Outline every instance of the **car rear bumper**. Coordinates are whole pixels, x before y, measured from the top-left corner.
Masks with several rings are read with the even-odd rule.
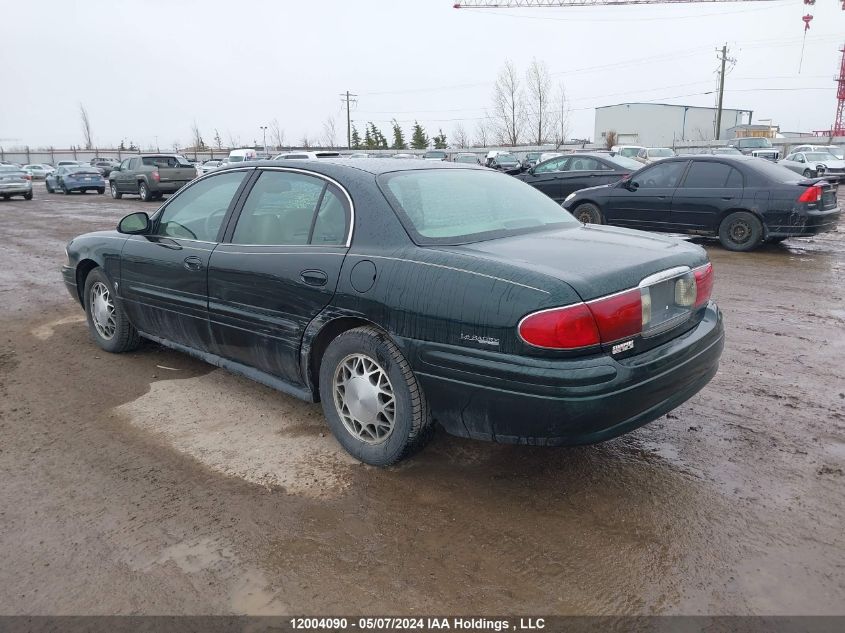
[[[604,354],[584,359],[546,360],[420,342],[402,341],[422,385],[434,417],[452,434],[505,443],[548,445],[588,444],[607,440],[646,424],[680,405],[704,387],[716,373],[724,342],[724,331],[721,314],[715,304],[710,302],[700,323],[684,334],[662,345],[637,355],[618,360]]]
[[[69,180],[65,178],[63,182],[65,187],[69,190],[88,189],[102,189],[106,187],[106,183],[104,179],[84,180]]]
[[[804,237],[834,230],[839,222],[842,210],[838,206],[832,209],[820,211],[805,211],[795,212],[789,215],[785,224],[766,224],[766,238],[781,237]]]
[[[174,193],[186,185],[190,181],[165,181],[151,184],[151,190],[160,193]]]
[[[20,184],[14,183],[16,184],[3,185],[5,184],[0,184],[0,195],[18,195],[27,194],[32,192],[32,188],[31,184]]]

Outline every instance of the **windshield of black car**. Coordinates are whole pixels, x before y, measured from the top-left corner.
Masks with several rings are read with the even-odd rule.
[[[743,139],[739,142],[741,146],[747,148],[770,148],[771,144],[769,139],[760,137],[762,138],[755,138]]]
[[[383,174],[377,178],[382,190],[416,243],[424,245],[469,243],[524,233],[579,225],[575,219],[549,197],[521,181],[494,171],[470,169],[433,169],[401,171]]]
[[[745,164],[768,179],[781,184],[795,184],[807,180],[801,175],[784,166],[765,159],[757,157]]]
[[[615,164],[624,169],[631,170],[636,170],[642,167],[642,163],[621,155],[618,155],[605,157],[607,161]]]

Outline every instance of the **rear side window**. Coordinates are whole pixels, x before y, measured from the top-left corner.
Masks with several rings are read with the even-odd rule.
[[[717,162],[694,161],[690,167],[684,182],[684,188],[711,188],[742,187],[742,176],[736,169],[726,164]]]
[[[233,243],[256,245],[340,245],[344,243],[347,232],[347,212],[339,194],[331,184],[319,178],[299,173],[263,171],[252,189],[243,207],[232,238]]]

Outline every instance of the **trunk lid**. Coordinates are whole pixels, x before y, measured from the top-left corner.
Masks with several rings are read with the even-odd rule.
[[[491,260],[503,265],[522,267],[561,280],[570,286],[586,301],[635,287],[646,277],[679,266],[697,267],[707,262],[706,252],[701,247],[673,238],[617,227],[589,225],[521,235],[458,246],[438,247],[442,250]]]

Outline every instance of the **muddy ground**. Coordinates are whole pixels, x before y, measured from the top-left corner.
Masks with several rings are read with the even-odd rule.
[[[65,242],[80,232],[113,227],[122,214],[156,205],[102,196],[48,195],[39,183],[35,200],[0,202],[0,613],[53,614],[389,613],[546,614],[845,614],[845,229],[811,240],[793,240],[750,254],[733,254],[707,243],[716,271],[715,297],[725,313],[727,340],[721,369],[711,384],[678,410],[627,436],[598,446],[556,449],[492,445],[439,434],[424,452],[397,468],[381,470],[359,465],[343,454],[324,424],[320,409],[153,344],[127,355],[107,355],[90,342],[80,308],[70,300],[59,278]]]

